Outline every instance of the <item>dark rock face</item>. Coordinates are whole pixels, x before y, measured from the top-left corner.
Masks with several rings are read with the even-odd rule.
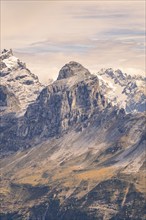
[[[2,52],[1,59],[3,59],[1,60],[6,59],[10,57],[13,56],[13,53],[11,48],[10,50],[4,49]]]
[[[7,99],[6,101],[7,96],[5,91],[5,87],[4,86],[0,86],[0,106],[7,106]]]
[[[0,70],[7,67],[5,63],[3,62],[1,62],[0,65]],[[1,75],[0,74],[0,76],[1,76]]]
[[[33,80],[27,80],[23,82],[23,84],[30,85],[34,84]]]
[[[126,107],[126,111],[129,112],[136,111],[141,112],[145,112],[146,110],[146,96],[143,94],[139,94],[141,93],[137,94],[138,97],[139,95],[138,100],[134,100],[136,99],[131,95],[131,99],[128,100],[128,103]]]
[[[15,112],[19,110],[20,109],[19,104],[20,104],[19,101],[11,90],[6,87],[7,86],[0,85],[0,103],[1,111],[3,111],[2,107],[7,107],[7,109],[12,109],[10,110]]]

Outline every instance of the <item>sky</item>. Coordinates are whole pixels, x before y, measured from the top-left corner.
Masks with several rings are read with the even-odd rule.
[[[140,74],[145,75],[145,18],[146,14],[145,7],[145,0],[130,0],[116,0],[76,1],[78,0],[71,1],[35,0],[37,1],[23,0],[16,1],[10,0],[1,0],[1,50],[5,48],[7,49],[12,48],[15,56],[27,64],[28,68],[39,77],[40,81],[47,84],[49,78],[57,79],[58,73],[62,66],[71,61],[77,61],[87,68],[93,73],[97,73],[102,68],[107,68],[120,69],[125,72],[131,74]]]

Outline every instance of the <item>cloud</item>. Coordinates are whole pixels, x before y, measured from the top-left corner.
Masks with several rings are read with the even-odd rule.
[[[16,54],[27,63],[30,68],[35,73],[44,81],[49,77],[54,78],[56,77],[60,68],[67,62],[74,60],[80,62],[93,71],[97,71],[103,67],[113,67],[134,70],[144,74],[145,70],[145,65],[144,61],[145,53],[145,42],[144,38],[145,32],[145,5],[144,1],[74,1],[28,1],[24,0],[18,1],[2,1],[1,6],[2,15],[1,16],[1,48],[13,48]]]
[[[113,36],[124,36],[122,35],[127,36],[132,36],[130,37],[137,36],[143,36],[143,38],[145,34],[145,30],[137,29],[133,29],[129,28],[131,29],[115,28],[117,29],[111,29],[110,31],[106,31],[105,34]]]
[[[15,51],[19,52],[23,50],[23,52],[32,53],[55,53],[59,52],[70,53],[78,52],[79,53],[84,53],[90,51],[88,50],[94,47],[94,46],[90,44],[83,44],[76,42],[56,43],[48,41],[43,41],[41,42],[36,42],[27,47],[18,49]]]
[[[123,14],[121,13],[112,13],[114,14],[110,13],[112,14],[103,13],[102,14],[98,14],[97,16],[97,14],[95,15],[91,14],[93,15],[81,15],[73,16],[73,18],[80,19],[106,19],[121,18],[125,18],[125,16],[128,17],[128,14],[124,13]]]

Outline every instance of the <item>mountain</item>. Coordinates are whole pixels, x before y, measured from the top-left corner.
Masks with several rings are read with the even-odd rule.
[[[2,104],[1,107],[3,106],[3,108],[1,108],[1,113],[5,113],[12,112],[14,107],[16,113],[16,108],[22,114],[24,114],[29,104],[35,101],[38,95],[42,89],[43,87],[40,83],[38,79],[38,77],[31,73],[29,69],[27,69],[26,65],[13,55],[13,54],[12,50],[3,50],[1,55],[0,58],[0,65],[1,69],[0,72],[0,76],[1,88],[0,86],[1,95],[4,99],[4,94],[14,94],[17,100],[17,103],[15,100],[15,103],[11,103],[11,106],[8,104],[10,99],[8,95],[5,96],[6,99],[5,104],[6,105]],[[5,93],[4,90],[4,86],[5,88]]]
[[[58,78],[54,83],[44,88],[34,103],[29,105],[25,114],[23,118],[17,118],[16,123],[12,122],[12,127],[9,122],[6,130],[5,120],[10,121],[10,119],[8,120],[8,116],[2,118],[3,132],[2,140],[1,151],[2,152],[10,150],[18,150],[18,148],[24,148],[30,146],[32,141],[39,142],[44,138],[54,137],[59,135],[66,131],[75,124],[79,123],[81,124],[89,118],[96,112],[102,111],[107,105],[106,101],[100,90],[99,84],[97,76],[92,75],[90,72],[81,65],[75,62],[71,62],[66,65],[60,70]],[[12,138],[8,139],[7,136],[10,136],[10,133]]]
[[[124,90],[130,82],[127,75],[124,77],[123,73],[115,73],[110,73],[114,79],[117,74],[118,83],[109,76],[109,81],[105,82],[105,70],[99,77],[90,73],[87,69],[77,62],[72,61],[61,68],[56,81],[41,90],[35,100],[28,104],[23,114],[20,114],[21,109],[13,108],[18,105],[21,107],[18,93],[11,92],[3,86],[1,90],[4,98],[1,98],[1,105],[11,106],[11,98],[13,103],[17,103],[11,110],[4,112],[1,116],[1,157],[0,161],[1,173],[0,192],[1,196],[0,219],[54,220],[92,220],[96,219],[107,220],[125,219],[132,220],[145,220],[145,198],[146,194],[145,181],[145,145],[146,141],[145,126],[146,117],[143,111],[135,111],[127,112],[126,108],[121,108],[118,100],[121,96],[122,92],[116,98],[111,88],[119,86]],[[113,83],[112,87],[109,82]]]
[[[97,73],[97,75],[100,81],[100,85],[109,101],[119,105],[121,107],[125,108],[125,109],[127,113],[136,111],[137,112],[144,112],[146,109],[146,101],[145,103],[146,97],[146,89],[145,91],[146,78],[141,76],[134,76],[128,75],[120,70],[114,70],[110,68],[108,69],[103,69]]]
[[[75,62],[71,62],[67,64],[60,70],[58,78],[54,83],[43,89],[40,95],[35,103],[29,106],[25,115],[23,126],[28,128],[28,137],[39,135],[48,137],[58,135],[67,130],[74,125],[78,123],[82,123],[92,116],[96,112],[102,111],[107,105],[106,101],[103,95],[100,91],[99,82],[97,76],[92,75],[90,72],[81,65]],[[35,121],[33,120],[35,115]]]

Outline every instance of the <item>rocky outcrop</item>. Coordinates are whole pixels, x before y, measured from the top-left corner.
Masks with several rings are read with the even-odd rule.
[[[79,77],[84,76],[82,77],[87,76],[91,75],[90,74],[90,72],[80,64],[74,61],[72,61],[70,62],[64,66],[62,68],[59,72],[59,74],[57,80],[64,79],[65,79],[72,76],[81,76]]]

